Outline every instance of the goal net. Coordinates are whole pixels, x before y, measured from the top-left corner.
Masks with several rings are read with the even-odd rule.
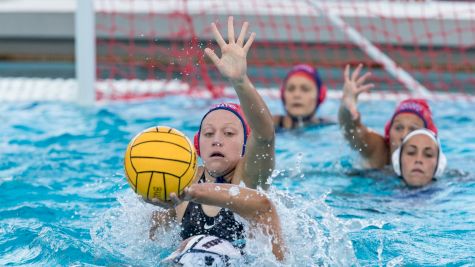
[[[383,95],[404,95],[424,92],[445,97],[473,97],[475,86],[475,5],[468,1],[386,1],[249,0],[233,1],[210,0],[94,0],[95,15],[97,98],[102,99],[124,99],[161,96],[167,94],[183,93],[190,94],[196,93],[219,97],[226,94],[227,81],[222,78],[213,65],[204,55],[204,48],[209,47],[219,51],[213,39],[210,23],[215,21],[225,37],[227,17],[233,14],[236,31],[244,21],[250,22],[250,31],[256,32],[256,39],[248,55],[248,76],[258,88],[276,92],[288,70],[295,64],[306,63],[318,68],[326,85],[337,93],[342,89],[344,65],[363,63],[366,70],[373,72],[372,81],[376,86],[373,92]]]

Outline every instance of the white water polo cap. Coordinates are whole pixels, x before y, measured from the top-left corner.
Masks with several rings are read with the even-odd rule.
[[[211,266],[215,267],[222,266],[229,266],[230,261],[240,259],[242,255],[240,250],[232,245],[229,241],[214,236],[198,235],[190,238],[190,239],[184,248],[179,248],[161,262],[164,263],[173,263],[179,266],[189,267],[196,266]]]
[[[396,174],[400,176],[402,175],[401,162],[401,150],[403,146],[408,140],[417,135],[425,135],[431,138],[436,144],[438,148],[438,156],[436,169],[434,173],[434,178],[441,177],[447,165],[447,160],[445,154],[443,153],[440,141],[436,134],[432,131],[428,129],[424,128],[420,128],[411,132],[405,136],[400,146],[393,152],[392,157],[392,162],[393,168]]]

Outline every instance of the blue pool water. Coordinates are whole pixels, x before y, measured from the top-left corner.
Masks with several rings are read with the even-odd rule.
[[[59,266],[157,266],[161,260],[176,247],[179,241],[177,228],[167,232],[159,232],[160,240],[153,242],[148,239],[148,223],[153,207],[138,200],[127,184],[122,167],[123,154],[130,138],[143,129],[159,124],[175,127],[192,136],[206,108],[212,102],[181,97],[169,97],[160,100],[126,103],[109,103],[86,109],[67,104],[51,103],[4,104],[0,105],[0,160],[0,265]],[[288,266],[391,266],[428,265],[475,266],[475,111],[471,103],[432,103],[442,140],[449,162],[449,171],[442,179],[423,189],[409,190],[395,177],[385,172],[358,172],[358,156],[348,148],[337,125],[303,131],[279,133],[277,137],[277,164],[270,193],[278,207],[289,252]],[[387,101],[361,102],[360,107],[365,123],[380,132],[396,103]],[[277,266],[261,237],[248,241],[249,266]],[[337,100],[330,100],[322,107],[321,114],[336,119]],[[281,112],[280,101],[268,99],[273,112]]]

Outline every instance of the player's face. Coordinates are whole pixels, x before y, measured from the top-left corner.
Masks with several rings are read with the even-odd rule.
[[[315,110],[317,100],[318,92],[317,88],[314,82],[307,78],[299,75],[294,75],[289,78],[285,86],[284,94],[285,104],[286,109],[289,114],[295,117],[301,117],[311,115]]]
[[[244,132],[242,124],[238,117],[229,111],[225,110],[216,110],[207,115],[202,124],[200,136],[200,149],[201,157],[206,168],[213,176],[220,176],[230,171],[235,168],[241,158],[244,140]]]
[[[413,131],[424,127],[424,123],[422,119],[416,115],[411,113],[400,113],[395,117],[391,126],[389,134],[390,146],[390,152],[391,154],[398,148],[402,141],[405,136],[409,133]]]
[[[401,153],[401,157],[402,175],[404,180],[408,185],[417,187],[419,186],[423,186],[431,182],[434,175],[437,164],[438,152],[437,144],[429,137],[425,135],[416,135],[406,142],[403,147]]]

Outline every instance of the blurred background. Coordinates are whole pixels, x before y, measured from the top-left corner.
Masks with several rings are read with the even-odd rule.
[[[215,47],[209,24],[215,20],[224,32],[227,15],[234,15],[236,24],[248,21],[258,36],[248,57],[250,77],[259,88],[278,88],[286,71],[293,65],[304,62],[318,67],[329,88],[339,90],[342,84],[341,73],[344,65],[362,63],[375,74],[373,80],[378,87],[373,92],[389,92],[381,95],[420,93],[419,88],[443,94],[443,98],[457,97],[470,99],[473,95],[475,60],[475,7],[471,1],[316,1],[305,0],[293,2],[281,0],[263,1],[248,0],[237,3],[213,0],[202,1],[192,0],[98,0],[94,1],[56,0],[1,0],[0,8],[0,78],[19,77],[57,79],[58,87],[65,78],[64,98],[74,102],[78,90],[69,79],[75,79],[79,60],[93,61],[94,70],[84,70],[87,79],[94,79],[96,83],[82,86],[81,90],[94,90],[94,99],[105,100],[144,97],[157,97],[169,91],[206,92],[215,97],[224,95],[226,83],[203,55],[203,49],[208,46]],[[0,92],[23,86],[9,85],[2,79]],[[413,78],[409,81],[403,78],[400,69]],[[35,79],[37,86],[42,87],[46,81]],[[79,18],[80,14],[93,24],[89,25]],[[76,55],[80,49],[85,50],[80,56]],[[80,9],[77,3],[86,7]]]

